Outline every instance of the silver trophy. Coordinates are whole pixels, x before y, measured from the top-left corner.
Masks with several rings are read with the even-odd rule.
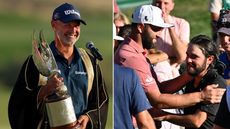
[[[52,75],[53,74],[59,73],[59,72],[55,59],[49,46],[46,42],[44,38],[43,32],[41,30],[39,33],[39,38],[40,42],[37,41],[35,37],[35,31],[33,32],[32,41],[32,49],[33,59],[37,68],[41,74],[48,77]]]
[[[55,59],[51,50],[45,39],[42,31],[39,32],[39,39],[40,41],[38,42],[35,37],[35,31],[33,32],[32,43],[32,57],[37,68],[40,73],[41,74],[46,77],[51,77],[56,74],[59,75],[60,75],[60,71],[57,66]],[[63,95],[66,94],[67,90],[66,86],[65,86],[63,82],[63,84],[59,86],[56,90],[58,90],[58,92],[55,92],[59,95]]]
[[[71,97],[69,96],[67,92],[67,87],[63,84],[65,83],[61,83],[56,89],[54,92],[55,97],[53,97],[53,94],[49,99],[49,94],[45,99],[46,107],[47,115],[48,113],[49,123],[51,128],[63,127],[65,126],[74,125],[77,121],[74,110]],[[40,31],[39,34],[39,41],[36,40],[35,36],[35,32],[33,32],[32,41],[32,57],[34,61],[35,65],[40,73],[42,75],[48,78],[52,77],[55,75],[60,75],[60,71],[57,66],[55,59],[51,50],[45,39],[42,31]]]

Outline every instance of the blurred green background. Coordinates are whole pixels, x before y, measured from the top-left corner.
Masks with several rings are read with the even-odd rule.
[[[186,19],[190,24],[190,38],[191,38],[196,35],[201,34],[205,34],[209,36],[211,36],[210,15],[208,9],[208,4],[209,0],[174,0],[175,4],[174,11],[173,9],[172,15]],[[120,7],[124,7],[125,8],[120,8],[121,11],[127,15],[130,20],[133,11],[135,7],[131,5],[130,6],[129,8],[127,4],[124,4],[124,5]],[[121,1],[120,3],[123,4],[125,0],[117,0],[118,2]],[[153,1],[151,0],[144,0],[146,1],[141,1],[144,2],[149,1],[150,4]],[[128,0],[130,1],[132,0]],[[134,0],[136,1],[138,0]]]
[[[10,94],[13,86],[19,73],[20,68],[28,55],[31,54],[32,48],[31,38],[33,30],[37,30],[37,32],[41,29],[43,29],[46,38],[49,43],[53,40],[53,33],[50,24],[50,22],[53,10],[62,3],[66,2],[74,4],[81,12],[81,17],[87,22],[87,26],[81,25],[81,35],[80,39],[75,45],[79,47],[85,48],[85,44],[89,41],[93,41],[95,45],[99,50],[102,54],[104,59],[100,64],[102,68],[103,74],[108,88],[110,99],[110,106],[108,120],[106,128],[112,128],[112,2],[107,0],[98,0],[94,1],[86,0],[22,0],[0,0],[0,68],[0,129],[8,129],[10,128],[8,120],[7,111],[7,106]]]

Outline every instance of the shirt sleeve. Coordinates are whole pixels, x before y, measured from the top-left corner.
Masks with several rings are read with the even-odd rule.
[[[190,39],[190,26],[188,22],[186,20],[182,19],[180,27],[180,36],[179,36],[182,41],[188,44]]]
[[[128,67],[134,69],[138,76],[140,80],[141,84],[143,87],[145,92],[148,92],[148,90],[154,88],[154,89],[158,89],[158,87],[156,81],[153,76],[151,72],[150,65],[146,60],[146,58],[142,56],[142,57],[139,55],[133,55],[135,54],[127,56],[129,54],[125,55],[127,53],[123,53],[124,57],[126,58],[123,59],[125,59],[122,63],[123,66]]]
[[[137,114],[138,114],[138,113],[151,108],[151,106],[142,87],[140,83],[140,81],[138,77],[134,71],[132,72],[133,78],[133,82],[134,82],[132,95],[133,93],[132,97],[131,102],[132,100],[132,106],[133,110],[132,110],[134,115]]]

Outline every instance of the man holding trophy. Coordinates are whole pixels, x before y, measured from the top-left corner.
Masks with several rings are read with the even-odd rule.
[[[100,128],[104,129],[106,124],[108,107],[108,97],[105,84],[98,64],[96,59],[81,48],[75,48],[75,42],[77,42],[80,36],[80,24],[87,25],[81,18],[80,13],[72,4],[64,3],[54,10],[51,23],[55,36],[54,41],[47,45],[41,32],[40,35],[40,44],[35,40],[33,40],[33,55],[28,57],[22,67],[16,83],[11,95],[9,103],[9,118],[12,129],[44,129],[48,128],[59,129],[80,129],[91,128],[96,129]]]

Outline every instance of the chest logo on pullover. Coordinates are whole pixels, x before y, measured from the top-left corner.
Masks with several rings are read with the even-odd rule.
[[[80,71],[75,71],[75,74],[78,75],[86,75],[86,72]]]

